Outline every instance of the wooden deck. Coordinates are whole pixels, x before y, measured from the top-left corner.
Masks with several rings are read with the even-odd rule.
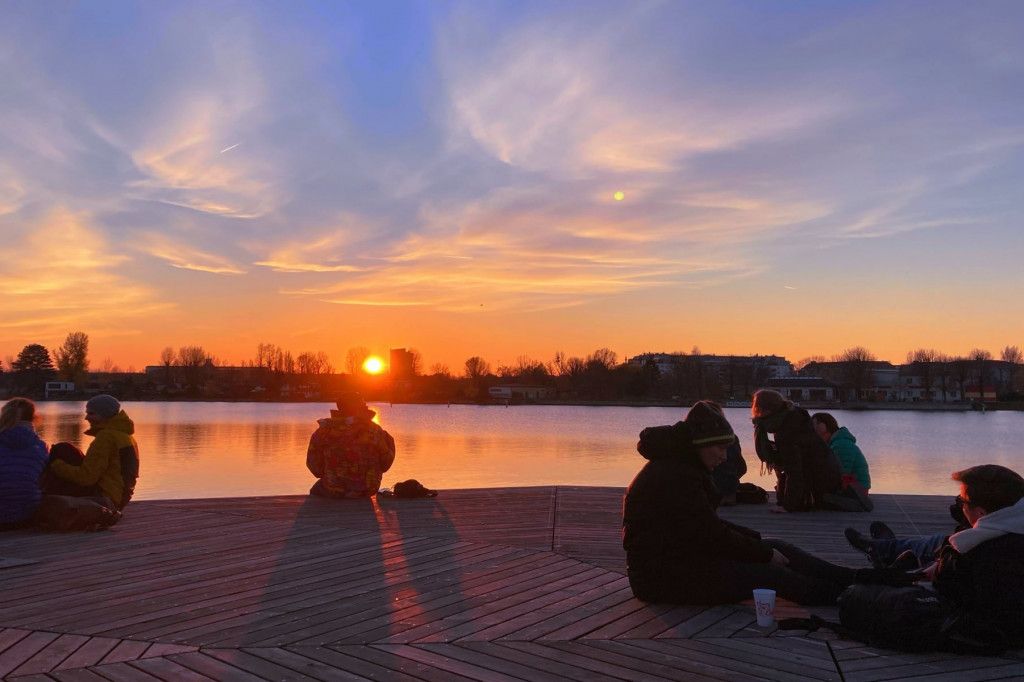
[[[435,500],[334,501],[297,497],[135,502],[114,530],[91,534],[3,533],[0,542],[0,676],[5,679],[110,680],[686,680],[971,680],[1024,679],[1024,651],[996,658],[896,654],[837,639],[834,635],[766,632],[755,627],[751,605],[715,607],[652,606],[633,600],[625,578],[619,541],[621,488],[544,487],[445,491]],[[874,514],[819,513],[773,516],[763,506],[728,508],[722,515],[842,563],[862,567],[865,559],[848,547],[840,531],[848,524],[865,529],[871,519],[884,519],[900,534],[939,532],[949,528],[945,497],[877,496]],[[781,615],[803,614],[801,608],[783,605]]]

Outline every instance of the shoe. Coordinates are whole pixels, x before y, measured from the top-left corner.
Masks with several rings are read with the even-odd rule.
[[[884,568],[884,565],[875,553],[875,548],[871,540],[852,527],[845,528],[844,534],[850,545],[867,556],[875,568]]]
[[[872,549],[870,541],[862,534],[851,526],[845,529],[844,534],[850,545],[856,549],[866,554],[870,554]]]
[[[906,571],[913,570],[919,570],[921,567],[920,563],[916,555],[910,550],[904,550],[894,561],[891,565],[890,568]]]
[[[869,527],[869,532],[872,538],[875,539],[893,540],[896,538],[895,534],[884,522],[878,521],[873,521]]]

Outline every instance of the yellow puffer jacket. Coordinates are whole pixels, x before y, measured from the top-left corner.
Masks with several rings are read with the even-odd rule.
[[[134,424],[123,410],[112,418],[85,432],[94,438],[81,465],[75,466],[59,460],[53,460],[49,467],[58,477],[82,486],[97,485],[108,498],[120,509],[125,507],[133,494],[139,471],[139,449],[133,436]]]

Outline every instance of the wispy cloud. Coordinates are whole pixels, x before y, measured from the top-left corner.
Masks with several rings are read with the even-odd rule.
[[[245,270],[228,259],[217,254],[206,252],[192,245],[179,241],[175,241],[165,236],[155,233],[138,235],[139,249],[149,255],[162,260],[177,268],[214,274],[245,275]]]

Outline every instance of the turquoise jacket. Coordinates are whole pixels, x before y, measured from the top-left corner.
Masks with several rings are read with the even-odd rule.
[[[856,439],[846,427],[842,427],[832,435],[828,445],[839,459],[844,475],[853,475],[864,489],[870,489],[871,484],[868,464],[864,455],[856,443]]]

